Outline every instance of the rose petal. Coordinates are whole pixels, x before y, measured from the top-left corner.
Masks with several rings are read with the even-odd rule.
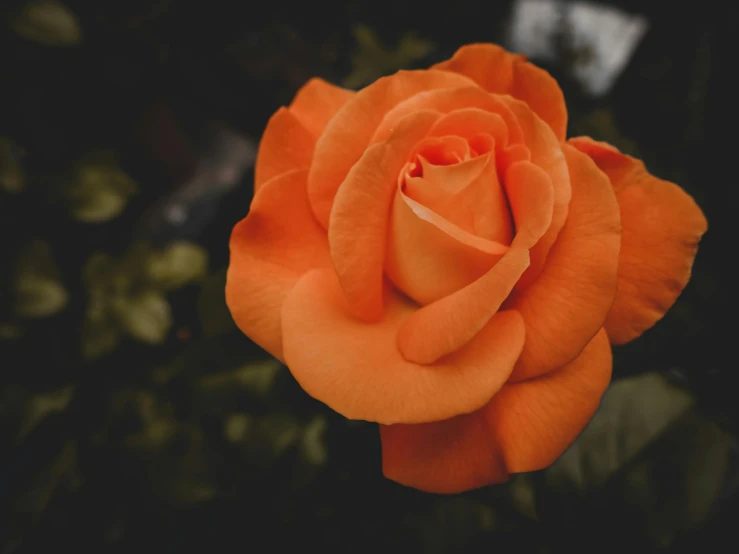
[[[400,189],[395,198],[391,217],[385,266],[386,274],[399,290],[422,305],[444,297],[468,285],[486,273],[509,248],[505,245],[476,236],[458,227],[429,209],[409,198]]]
[[[506,173],[506,180],[511,206],[516,222],[517,234],[508,252],[486,273],[470,284],[442,296],[437,296],[435,301],[421,308],[408,319],[399,330],[398,341],[399,349],[407,360],[419,363],[431,363],[443,356],[459,349],[476,335],[496,313],[528,266],[529,262],[528,250],[539,238],[549,226],[552,212],[552,188],[550,179],[541,169],[528,162],[516,162]],[[420,275],[434,275],[435,279],[427,280],[436,283],[442,282],[433,272]],[[408,257],[413,255],[408,248]]]
[[[650,175],[641,161],[622,154],[612,146],[594,141],[586,137],[578,137],[568,142],[592,158],[601,170],[609,177],[619,204],[623,229],[618,274],[618,292],[604,325],[613,344],[623,344],[637,337],[656,323],[674,303],[688,282],[700,238],[707,231],[707,221],[693,199],[678,186]]]
[[[593,416],[608,385],[611,373],[611,353],[605,333],[601,331],[586,347],[579,357],[566,366],[545,376],[527,382],[505,385],[481,410],[446,420],[421,424],[380,425],[384,476],[399,483],[432,493],[456,493],[506,481],[511,473],[538,470],[549,466],[569,447]]]
[[[443,88],[421,92],[399,103],[387,113],[372,137],[372,142],[380,142],[390,135],[398,122],[409,114],[419,110],[432,110],[442,113],[448,113],[464,109],[479,109],[499,115],[505,124],[507,131],[508,142],[501,143],[502,146],[523,142],[524,137],[516,116],[508,106],[503,97],[489,93],[477,86],[464,86],[452,88]]]
[[[509,143],[507,123],[500,114],[491,112],[484,109],[468,107],[454,110],[444,114],[434,126],[429,134],[431,137],[458,136],[469,139],[481,133],[488,134],[494,138],[495,145],[503,146]]]
[[[241,330],[255,342],[276,357],[282,359],[281,320],[282,303],[301,275],[310,268],[330,267],[327,237],[312,215],[306,192],[307,170],[298,170],[283,174],[263,184],[255,196],[248,215],[233,230],[230,243],[230,261],[227,273],[226,301],[234,320]]]
[[[369,144],[373,134],[387,112],[400,102],[420,92],[438,88],[468,86],[474,86],[473,82],[465,77],[448,72],[428,70],[420,71],[401,71],[391,76],[380,79],[355,94],[331,119],[317,143],[309,176],[309,195],[314,212],[320,223],[327,229],[334,199],[336,192],[351,168],[361,157]]]
[[[287,108],[282,107],[268,121],[259,146],[255,167],[254,189],[255,193],[268,181],[284,173],[300,169],[306,169],[310,166],[316,140],[295,115]]]
[[[380,425],[383,476],[398,483],[430,493],[451,494],[463,492],[488,485],[506,482],[509,477],[499,445],[494,442],[491,432],[478,412],[440,421],[418,424]]]
[[[493,93],[510,95],[527,103],[534,112],[551,127],[560,142],[566,138],[567,112],[563,94],[555,79],[545,71],[526,61],[525,57],[507,52],[502,48],[494,44],[477,43],[461,47],[451,59],[432,66],[432,68],[455,72],[468,76],[486,90]]]
[[[526,289],[514,291],[506,306],[520,311],[526,323],[527,340],[511,379],[516,380],[528,379],[546,373],[573,360],[601,327],[615,296],[616,289],[620,235],[618,205],[608,179],[588,157],[568,145],[562,145],[570,172],[572,196],[567,220],[548,256],[546,265],[537,280]]]
[[[417,177],[405,177],[403,191],[406,196],[472,235],[506,245],[510,244],[513,231],[508,204],[503,187],[499,183],[494,154],[489,153],[452,165],[434,165],[421,158],[422,174]]]
[[[417,143],[424,138],[439,115],[433,112],[418,112],[403,120],[388,141],[369,147],[358,162],[353,166],[336,194],[328,231],[332,260],[348,302],[357,317],[369,321],[380,319],[383,309],[383,270],[391,205],[398,177]]]
[[[547,124],[543,121],[524,103],[509,97],[504,97],[503,100],[515,115],[520,125],[524,138],[524,143],[530,151],[530,161],[545,171],[551,180],[554,194],[553,212],[550,226],[546,232],[531,250],[531,265],[516,287],[524,287],[530,285],[540,273],[550,250],[565,222],[572,193],[568,168],[559,141]]]
[[[353,91],[335,86],[319,78],[312,78],[299,90],[290,105],[289,110],[316,139],[321,135],[329,121],[344,104],[355,94]]]
[[[434,365],[421,366],[407,362],[398,352],[394,338],[401,323],[414,310],[413,306],[389,289],[386,310],[382,321],[370,324],[359,321],[350,315],[339,284],[332,270],[315,270],[303,276],[282,306],[283,348],[286,362],[294,376],[306,392],[348,418],[388,423],[415,423],[444,419],[479,409],[506,381],[524,340],[522,321],[516,312],[502,312],[495,317],[474,342]]]
[[[406,360],[420,364],[430,364],[462,347],[478,335],[496,313],[529,263],[528,250],[514,247],[509,250],[490,270],[470,284],[419,309],[408,318],[399,329],[397,340],[398,348]]]
[[[491,430],[492,440],[500,444],[508,471],[512,473],[536,471],[550,466],[574,441],[594,415],[611,379],[612,361],[611,349],[605,331],[601,330],[585,347],[579,356],[565,366],[544,376],[523,382],[506,384],[482,411],[487,424]]]

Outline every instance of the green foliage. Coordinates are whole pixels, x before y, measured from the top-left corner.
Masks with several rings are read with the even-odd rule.
[[[25,173],[21,164],[14,152],[16,147],[12,141],[5,137],[0,137],[0,190],[12,193],[17,193],[23,190],[26,184],[27,179]]]
[[[76,15],[70,11],[68,7],[58,0],[27,0],[16,17],[12,20],[12,27],[16,33],[26,39],[48,46],[74,46],[81,44],[82,36],[80,24]]]
[[[165,291],[178,288],[205,276],[208,266],[208,256],[206,251],[196,244],[179,241],[171,244],[162,250],[150,253],[146,262],[145,273],[152,286]]]
[[[344,86],[348,88],[357,88],[366,85],[379,78],[410,66],[415,62],[431,53],[434,48],[433,43],[410,33],[404,35],[398,42],[395,48],[387,48],[371,28],[367,25],[359,24],[354,27],[353,32],[356,42],[356,51],[352,58],[352,71],[343,81]]]
[[[114,153],[104,151],[90,153],[76,163],[69,178],[62,186],[61,192],[70,215],[77,220],[88,223],[98,223],[107,221],[119,215],[124,209],[130,198],[137,192],[138,188],[132,179],[125,173],[119,167]]]
[[[160,344],[168,337],[172,324],[171,308],[165,293],[192,283],[203,277],[207,270],[208,256],[201,246],[185,242],[175,242],[164,248],[156,249],[143,242],[136,242],[118,259],[103,253],[97,253],[90,257],[82,273],[89,295],[89,300],[82,335],[82,352],[87,359],[94,359],[115,350],[124,334],[138,341],[150,344]]]
[[[616,382],[605,395],[598,413],[575,443],[553,466],[542,473],[537,488],[539,517],[559,533],[577,533],[578,541],[587,542],[597,536],[613,537],[614,546],[626,547],[633,542],[654,549],[663,549],[670,546],[687,532],[700,526],[711,512],[728,479],[735,439],[698,411],[691,396],[655,373]],[[589,530],[585,533],[579,530],[584,526]]]
[[[25,318],[36,318],[47,317],[60,311],[67,304],[68,298],[67,292],[59,278],[59,272],[52,259],[50,248],[47,242],[36,240],[31,242],[19,257],[16,263],[15,276],[13,281],[14,297],[13,311],[19,316]]]

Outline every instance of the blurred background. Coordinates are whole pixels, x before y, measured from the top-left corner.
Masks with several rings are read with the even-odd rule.
[[[734,98],[728,75],[736,70],[736,8],[728,2],[567,2],[551,0],[457,1],[435,5],[393,0],[338,5],[157,0],[1,0],[0,13],[0,554],[90,548],[100,552],[286,552],[298,547],[333,552],[376,552],[389,547],[422,553],[624,551],[681,553],[736,551],[739,504],[739,453],[728,347],[732,317],[726,317],[729,246],[727,183],[734,157],[724,136]],[[425,67],[450,56],[461,45],[476,41],[495,42],[526,55],[553,74],[564,89],[570,114],[569,136],[587,134],[643,159],[652,173],[682,185],[697,201],[710,220],[689,285],[669,314],[642,338],[615,351],[614,380],[595,418],[573,446],[549,470],[515,477],[510,483],[450,497],[409,490],[382,478],[378,432],[375,424],[347,421],[304,393],[285,368],[236,330],[223,300],[230,230],[248,212],[256,147],[268,117],[313,75],[354,89],[401,68]]]

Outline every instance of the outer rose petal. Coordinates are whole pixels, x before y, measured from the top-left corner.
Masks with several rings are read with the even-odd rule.
[[[441,421],[422,424],[381,426],[383,472],[386,477],[407,486],[434,493],[456,493],[507,480],[510,473],[538,470],[549,466],[569,447],[593,416],[608,385],[611,373],[611,352],[605,332],[601,331],[585,348],[579,357],[566,366],[548,375],[525,382],[505,385],[485,406],[476,412]]]
[[[432,68],[456,72],[468,76],[486,90],[493,93],[508,94],[525,102],[550,126],[559,140],[564,141],[566,136],[567,120],[567,112],[563,94],[556,81],[545,71],[526,61],[525,56],[509,53],[497,45],[479,43],[462,46],[451,59],[432,66]]]
[[[505,180],[510,191],[509,197],[517,229],[517,234],[510,248],[494,266],[477,280],[462,288],[421,308],[408,319],[399,330],[398,345],[406,359],[418,363],[431,363],[443,356],[457,350],[473,338],[495,314],[529,264],[528,250],[542,235],[550,224],[552,212],[552,187],[550,179],[541,169],[529,162],[517,162],[508,169]]]
[[[290,105],[289,110],[315,138],[319,137],[332,117],[355,93],[349,90],[335,86],[319,78],[311,78],[298,92]]]
[[[401,71],[391,76],[380,79],[355,94],[335,115],[326,127],[316,146],[315,153],[309,176],[308,190],[314,212],[320,223],[327,229],[335,194],[351,168],[360,158],[366,149],[376,129],[387,112],[400,102],[420,92],[438,88],[474,86],[474,82],[463,76],[443,71],[421,70],[417,71]]]
[[[287,108],[282,107],[273,115],[267,124],[259,146],[255,167],[254,189],[256,193],[267,181],[286,172],[301,169],[306,169],[310,166],[316,140],[295,115]]]
[[[562,368],[543,376],[524,382],[506,384],[483,410],[486,421],[490,427],[495,440],[501,445],[506,466],[511,473],[535,471],[548,467],[567,449],[582,431],[595,413],[610,381],[612,368],[612,354],[606,333],[602,329],[586,346],[577,358]]]
[[[548,372],[567,363],[575,357],[602,326],[616,293],[620,232],[618,204],[607,177],[589,158],[571,146],[563,145],[571,177],[572,197],[567,220],[548,256],[546,265],[537,280],[527,288],[514,292],[504,308],[509,307],[521,311],[527,326],[527,340],[512,376],[513,380],[528,379]]]
[[[415,113],[404,119],[387,141],[371,146],[351,169],[336,194],[328,231],[332,259],[340,282],[353,313],[362,319],[369,321],[380,319],[383,311],[383,269],[391,205],[399,174],[409,158],[416,144],[425,137],[431,127],[440,118],[438,113],[425,111]]]
[[[495,441],[480,411],[441,421],[419,424],[380,425],[383,471],[385,477],[401,484],[427,492],[442,494],[453,494],[508,480],[509,476],[500,447]]]
[[[623,344],[637,337],[656,323],[674,303],[688,282],[700,238],[707,231],[707,221],[693,199],[678,186],[650,175],[641,161],[622,154],[612,146],[594,141],[586,137],[577,137],[568,142],[590,156],[611,181],[619,204],[623,229],[618,276],[618,289],[614,303],[604,325],[613,344]]]
[[[247,217],[236,225],[231,236],[230,247],[231,256],[227,274],[226,301],[234,320],[242,331],[258,344],[277,358],[282,359],[281,318],[282,303],[302,274],[311,268],[331,266],[325,233],[313,216],[306,193],[307,170],[298,170],[283,174],[267,182],[257,191]]]
[[[405,361],[398,351],[394,340],[400,324],[415,308],[393,290],[388,290],[386,311],[382,321],[370,324],[364,323],[351,316],[333,270],[314,270],[302,277],[284,303],[282,312],[283,344],[285,360],[293,375],[306,392],[346,417],[385,423],[417,423],[444,419],[479,409],[506,381],[524,341],[523,321],[516,312],[500,312],[476,338],[464,348],[433,365],[421,366]]]

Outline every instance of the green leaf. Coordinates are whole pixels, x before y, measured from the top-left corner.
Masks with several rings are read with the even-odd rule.
[[[621,548],[661,548],[672,544],[681,533],[699,525],[708,514],[724,481],[734,440],[697,411],[692,397],[656,373],[615,382],[606,394],[596,415],[574,444],[548,469],[543,472],[536,491],[541,521],[565,536],[572,533],[585,543],[597,537],[607,537],[614,550]]]
[[[170,305],[161,293],[153,291],[144,291],[133,296],[116,298],[112,306],[113,311],[118,322],[125,331],[137,340],[151,344],[157,344],[165,341],[172,324],[172,317]]]
[[[89,223],[98,223],[108,221],[121,213],[131,197],[137,192],[138,188],[128,175],[121,170],[113,153],[104,151],[91,153],[82,159],[76,164],[71,178],[63,184],[62,191],[70,214],[77,220]]]
[[[79,20],[65,5],[57,0],[27,0],[21,11],[12,22],[12,26],[15,32],[26,39],[50,46],[71,46],[80,44],[82,36]]]
[[[58,271],[52,259],[49,245],[44,241],[37,240],[30,243],[17,261],[14,282],[14,299],[13,308],[15,313],[21,317],[34,318],[46,317],[56,313],[66,306],[68,299],[68,294],[58,277]]]
[[[253,426],[254,420],[253,416],[246,413],[235,413],[229,415],[226,419],[224,425],[224,434],[229,441],[235,443],[241,442],[247,437],[250,430]]]
[[[602,485],[617,471],[664,431],[693,405],[693,399],[688,393],[672,385],[663,376],[653,373],[635,378],[622,380],[611,385],[601,402],[600,408],[580,437],[547,472],[549,479],[567,481],[582,490]]]
[[[234,330],[236,327],[228,307],[225,302],[226,268],[214,273],[205,278],[198,300],[197,307],[202,330],[204,335],[210,338]]]
[[[144,271],[151,286],[165,290],[176,289],[205,276],[207,272],[208,262],[208,254],[204,248],[194,243],[181,241],[173,243],[163,250],[150,252]]]
[[[19,513],[40,513],[46,508],[53,494],[67,477],[76,482],[76,474],[78,470],[78,452],[76,444],[72,442],[66,442],[61,449],[39,475],[35,477],[30,487],[16,500],[14,508]]]
[[[18,434],[18,440],[22,440],[26,436],[45,418],[51,414],[63,412],[69,405],[76,389],[76,386],[69,386],[52,392],[33,395],[26,404],[24,422]]]
[[[27,178],[19,161],[14,154],[14,143],[9,139],[4,137],[0,137],[0,189],[10,193],[17,193],[23,190],[26,184]]]
[[[283,365],[277,360],[271,357],[265,360],[253,362],[245,366],[230,370],[211,374],[202,377],[195,382],[198,390],[198,395],[204,398],[219,398],[219,403],[223,402],[225,396],[244,391],[258,397],[265,397],[270,393],[277,377],[283,369]]]
[[[249,449],[264,462],[271,463],[281,456],[291,446],[300,440],[302,427],[299,421],[290,415],[281,413],[272,413],[258,419],[254,424],[249,439]]]
[[[81,349],[83,357],[89,360],[93,360],[111,352],[117,347],[121,339],[121,329],[114,321],[109,318],[89,318],[82,327],[81,336]]]
[[[327,419],[323,416],[316,416],[304,429],[301,441],[301,452],[303,459],[313,466],[321,466],[326,463],[328,457],[325,436],[327,428]]]
[[[22,317],[33,318],[47,317],[60,311],[67,304],[68,298],[66,290],[59,282],[40,277],[26,279],[16,284],[15,290],[14,309],[15,313]]]

